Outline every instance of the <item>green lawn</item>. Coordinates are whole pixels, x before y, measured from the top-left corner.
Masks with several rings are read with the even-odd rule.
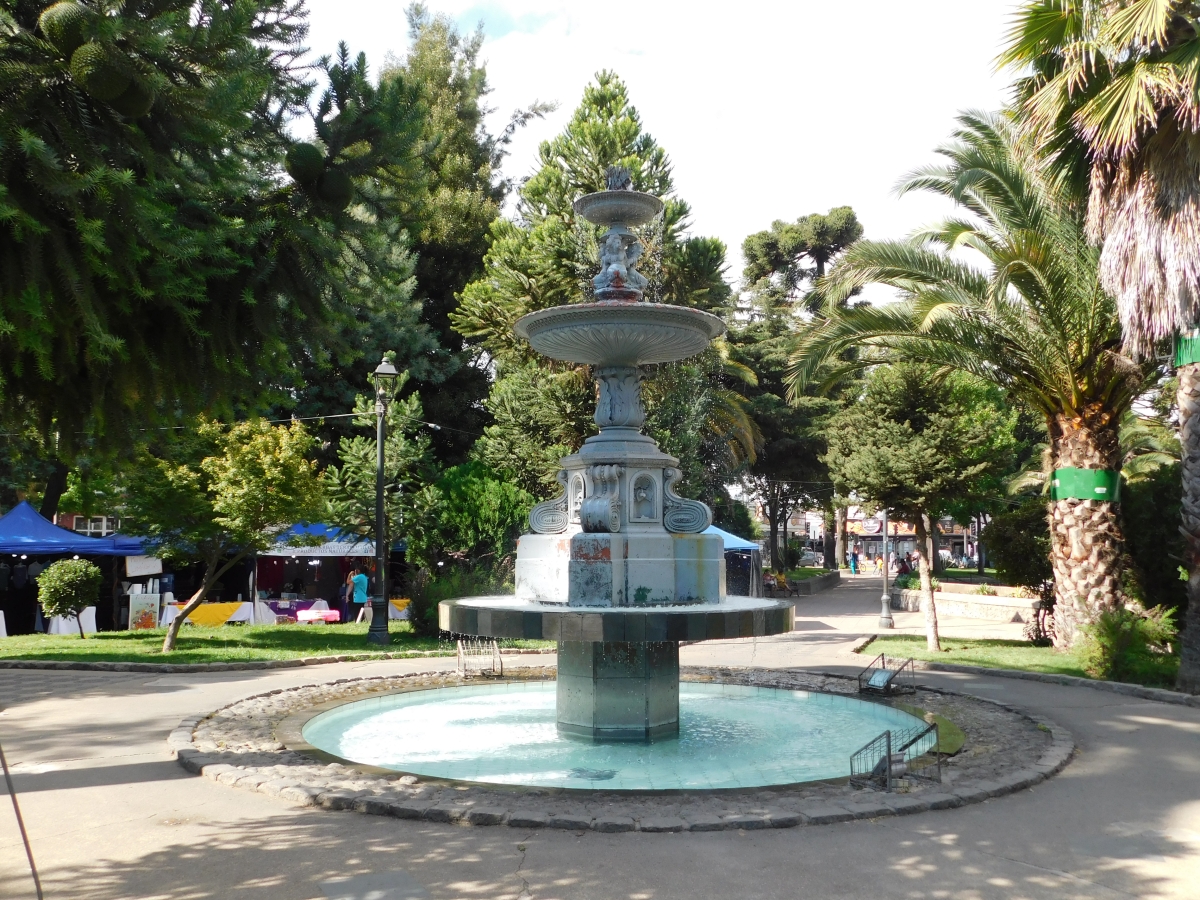
[[[23,635],[0,639],[0,659],[172,663],[244,662],[352,654],[391,655],[419,654],[428,650],[445,656],[455,654],[455,645],[435,638],[416,637],[405,622],[391,622],[391,644],[385,648],[366,642],[367,622],[336,625],[240,626],[227,625],[218,627],[185,626],[180,634],[176,651],[166,656],[160,652],[165,633],[164,629],[127,632],[99,632],[81,640],[78,635]],[[500,641],[502,647],[554,648],[554,641]]]
[[[1072,652],[1060,652],[1050,647],[1039,647],[1025,641],[989,639],[941,639],[943,651],[939,653],[926,650],[926,637],[918,635],[889,635],[878,637],[861,651],[863,656],[874,657],[880,653],[905,658],[997,668],[1003,668],[1042,673],[1089,677],[1083,670],[1081,660]]]
[[[979,577],[978,569],[972,568],[958,568],[948,567],[938,576],[946,580],[953,580],[957,578],[972,577]],[[985,567],[984,575],[993,578],[998,578],[997,569]]]

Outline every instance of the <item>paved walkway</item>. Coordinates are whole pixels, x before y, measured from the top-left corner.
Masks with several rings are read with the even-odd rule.
[[[765,832],[690,834],[608,834],[459,827],[303,809],[186,774],[168,756],[163,738],[180,719],[265,690],[346,677],[450,667],[450,659],[332,665],[313,669],[173,675],[0,671],[0,727],[48,896],[57,900],[201,900],[408,900],[412,898],[512,900],[795,900],[799,898],[963,898],[967,900],[1104,900],[1121,897],[1196,897],[1200,878],[1200,709],[1161,705],[1096,690],[1003,679],[922,672],[922,681],[1022,705],[1073,730],[1081,752],[1062,774],[1030,791],[964,808],[882,820]],[[872,632],[880,585],[864,578],[800,603],[797,632],[776,639],[685,647],[684,662],[854,668],[862,661],[845,650],[857,634]],[[34,897],[7,798],[0,804],[0,897],[10,900]],[[919,616],[899,614],[899,626],[919,630]]]

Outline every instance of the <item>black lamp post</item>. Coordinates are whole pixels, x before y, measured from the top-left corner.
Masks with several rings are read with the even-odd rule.
[[[368,642],[385,645],[390,643],[388,624],[388,584],[387,577],[388,543],[385,497],[385,465],[386,413],[392,387],[399,373],[385,357],[372,374],[376,391],[377,439],[376,524],[375,534],[376,548],[376,591],[371,604],[372,612],[367,638]]]

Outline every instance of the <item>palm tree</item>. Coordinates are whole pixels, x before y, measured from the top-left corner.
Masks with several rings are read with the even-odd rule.
[[[1182,443],[1183,527],[1187,542],[1188,600],[1178,680],[1179,688],[1200,694],[1200,416],[1200,275],[1200,19],[1200,4],[1183,0],[1029,0],[1016,16],[1001,62],[1025,69],[1017,91],[1030,133],[1041,147],[1051,152],[1061,177],[1090,185],[1087,222],[1089,238],[1101,244],[1100,273],[1102,284],[1115,297],[1127,347],[1138,357],[1151,356],[1156,345],[1177,337],[1178,399]]]
[[[1119,605],[1123,541],[1116,502],[1093,488],[1115,490],[1120,466],[1119,423],[1144,381],[1145,371],[1119,352],[1120,334],[1112,299],[1099,285],[1096,250],[1088,244],[1070,192],[1045,178],[1034,155],[1021,147],[1016,129],[1008,119],[973,113],[960,116],[954,142],[938,150],[948,163],[909,175],[901,190],[929,190],[957,201],[970,215],[951,218],[905,241],[862,241],[851,247],[821,287],[827,299],[829,318],[800,339],[791,359],[789,386],[796,392],[833,362],[832,382],[847,367],[864,367],[881,354],[971,373],[998,386],[1044,415],[1059,487],[1048,502],[1055,581],[1057,638],[1063,647],[1076,639],[1079,627],[1101,611]],[[837,309],[838,300],[871,282],[889,285],[900,290],[903,299],[890,305]],[[840,354],[854,346],[865,347],[857,360],[837,363]],[[988,263],[984,268],[962,259],[966,248]]]

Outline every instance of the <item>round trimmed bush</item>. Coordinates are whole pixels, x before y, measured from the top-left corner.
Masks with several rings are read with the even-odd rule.
[[[140,118],[148,114],[154,103],[154,94],[135,82],[131,82],[122,94],[110,102],[113,109],[125,118],[135,119]]]
[[[342,210],[349,204],[353,196],[354,187],[352,181],[348,175],[340,170],[334,169],[324,172],[318,182],[318,193],[321,199],[333,209]]]
[[[90,561],[79,559],[64,559],[53,563],[42,571],[37,580],[39,601],[48,616],[75,616],[83,638],[82,624],[77,620],[80,613],[97,602],[99,590],[103,579],[100,569]]]
[[[94,99],[103,102],[110,102],[116,99],[129,87],[130,78],[121,68],[111,52],[103,46],[95,42],[87,42],[74,51],[71,58],[70,69],[72,79],[87,93]]]
[[[321,176],[324,171],[325,157],[320,148],[310,143],[299,143],[292,146],[287,152],[285,162],[285,167],[290,176],[297,182],[303,184],[310,184],[316,182]]]
[[[94,11],[73,0],[65,0],[50,6],[41,13],[38,22],[38,27],[47,40],[69,60],[73,53],[87,41],[89,29],[95,17]]]

